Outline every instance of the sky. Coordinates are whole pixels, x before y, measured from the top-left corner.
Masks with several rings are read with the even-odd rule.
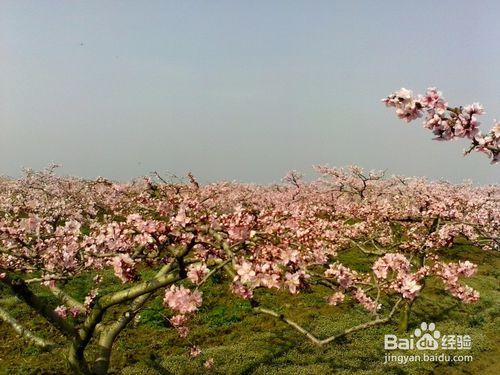
[[[277,182],[291,169],[313,177],[312,165],[344,166],[356,164],[367,169],[386,169],[388,173],[486,184],[499,182],[500,167],[490,165],[487,157],[479,153],[464,158],[461,153],[468,144],[464,139],[445,143],[431,141],[432,135],[417,121],[408,126],[382,105],[380,99],[403,86],[422,94],[428,86],[438,86],[452,106],[479,101],[486,107],[487,115],[482,117],[482,129],[489,130],[496,115],[500,119],[500,1],[474,1],[268,1],[44,1],[0,0],[0,175],[19,176],[22,167],[41,169],[53,162],[63,165],[62,173],[91,178],[101,176],[123,181],[155,171],[180,175],[190,171],[202,181],[231,180],[260,183]]]

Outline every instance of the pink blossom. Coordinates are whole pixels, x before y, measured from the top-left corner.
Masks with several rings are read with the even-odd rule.
[[[189,355],[191,358],[195,358],[199,356],[202,352],[200,348],[197,346],[193,346],[190,348]]]
[[[173,310],[183,314],[195,312],[201,306],[202,302],[202,297],[201,292],[197,291],[192,291],[182,286],[173,285],[165,292],[164,304]]]
[[[377,278],[382,279],[387,279],[389,270],[406,273],[409,269],[410,264],[407,258],[401,254],[393,253],[387,253],[376,261],[373,266],[372,269]]]
[[[435,109],[437,111],[443,113],[446,108],[447,104],[442,98],[442,93],[434,87],[431,87],[427,89],[426,95],[420,98],[420,102],[423,106],[431,109]]]
[[[113,268],[116,276],[124,283],[134,280],[135,276],[135,261],[131,258],[129,254],[120,254],[113,258],[112,262]]]
[[[420,109],[422,105],[419,101],[414,98],[412,91],[402,88],[394,94],[384,99],[383,100],[387,107],[396,107],[396,113],[398,117],[408,122],[409,122],[421,116],[422,114]]]
[[[479,298],[479,292],[468,286],[463,286],[459,284],[459,276],[472,277],[477,269],[476,265],[468,261],[460,262],[456,263],[450,263],[446,264],[442,263],[437,263],[434,267],[436,273],[441,279],[445,285],[445,288],[454,296],[466,303],[471,303],[476,302]]]
[[[288,250],[281,253],[283,254],[281,254],[283,265],[285,265],[285,266],[291,263],[296,264],[297,264],[300,258],[299,257],[300,253],[296,250]]]
[[[291,274],[293,273],[287,272],[285,275],[285,283],[284,281],[285,286],[289,288],[289,290],[292,294],[296,294],[298,293],[300,288],[304,285],[306,278],[307,280],[310,276],[303,271],[301,270]]]
[[[352,286],[357,279],[357,275],[355,271],[353,271],[346,267],[338,263],[335,263],[330,265],[328,270],[325,271],[325,276],[334,278],[339,283],[342,288],[346,289]]]
[[[381,305],[377,303],[368,296],[366,294],[362,289],[358,288],[355,293],[354,297],[358,303],[359,303],[367,310],[373,313],[374,313],[381,308]]]
[[[410,275],[406,275],[400,280],[398,288],[397,289],[402,296],[407,299],[412,300],[416,297],[422,286],[418,284],[416,279]]]
[[[84,300],[84,307],[88,310],[92,308],[96,300],[99,293],[98,289],[96,288],[94,289],[92,289],[86,296]]]
[[[195,284],[198,285],[204,278],[209,272],[208,268],[205,264],[201,263],[197,263],[199,264],[194,264],[189,266],[188,269],[187,276],[190,281]]]
[[[464,107],[464,111],[470,115],[476,114],[481,115],[483,115],[485,112],[484,107],[479,103],[475,102],[470,105],[468,105]]]
[[[337,292],[335,293],[329,297],[328,298],[328,304],[334,306],[344,301],[345,295],[341,292]]]
[[[245,286],[240,283],[232,283],[231,288],[232,292],[237,295],[244,299],[251,299],[253,296],[253,290]]]
[[[181,207],[178,212],[174,219],[175,222],[181,226],[184,227],[191,222],[191,219],[187,216],[185,207]]]
[[[485,113],[484,109],[478,102],[464,107],[449,108],[447,103],[442,99],[442,94],[435,88],[429,88],[425,96],[414,99],[412,91],[403,88],[383,100],[386,106],[395,108],[398,117],[408,122],[420,117],[422,113],[426,113],[426,117],[424,123],[424,127],[430,130],[436,135],[435,140],[444,141],[451,140],[455,138],[467,138],[471,140],[471,145],[465,152],[466,155],[473,150],[485,153],[491,159],[491,163],[494,164],[498,162],[500,157],[500,130],[496,122],[492,129],[486,135],[482,135],[479,130],[480,123],[476,117]]]
[[[69,311],[67,307],[63,305],[62,305],[55,307],[54,311],[59,317],[64,319],[67,318],[68,314]]]
[[[236,270],[238,276],[237,276],[240,282],[243,283],[251,283],[255,281],[256,272],[253,270],[252,265],[250,262],[244,261],[240,264],[237,264],[234,266]]]

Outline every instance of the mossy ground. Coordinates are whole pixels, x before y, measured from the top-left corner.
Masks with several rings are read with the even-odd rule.
[[[236,298],[227,292],[226,280],[214,278],[204,289],[204,306],[190,324],[191,332],[188,341],[179,338],[163,317],[164,310],[158,297],[142,312],[139,324],[125,330],[116,343],[112,361],[112,374],[257,374],[261,375],[286,374],[424,374],[428,373],[449,374],[500,374],[499,328],[498,319],[500,308],[499,274],[500,256],[458,244],[441,255],[453,261],[469,259],[479,264],[478,274],[466,282],[481,292],[481,301],[472,305],[461,304],[444,292],[437,280],[428,282],[421,296],[414,305],[410,321],[412,330],[423,321],[434,322],[442,333],[469,334],[472,338],[472,348],[466,352],[474,358],[470,363],[417,362],[405,364],[384,364],[383,335],[397,332],[397,322],[356,333],[324,347],[315,347],[299,333],[272,317],[254,314],[248,302]],[[320,288],[295,296],[285,293],[258,292],[257,296],[262,305],[283,312],[319,337],[327,337],[353,325],[366,321],[369,317],[359,306],[348,301],[337,308],[329,306],[324,302],[328,292]],[[65,348],[44,352],[18,338],[9,326],[0,321],[0,374],[68,374],[64,358]],[[3,304],[14,316],[44,337],[63,342],[42,320],[16,300]],[[367,267],[366,255],[353,251],[340,255],[343,262],[361,270]],[[72,280],[67,286],[75,296],[81,299],[91,278]],[[192,342],[203,349],[203,355],[191,361],[187,355]],[[107,275],[104,282],[107,290],[120,289],[113,275]],[[203,360],[214,357],[215,367],[210,371],[203,368]],[[0,290],[1,296],[6,296],[6,290]],[[419,354],[411,351],[403,354]],[[464,354],[463,350],[454,353]]]

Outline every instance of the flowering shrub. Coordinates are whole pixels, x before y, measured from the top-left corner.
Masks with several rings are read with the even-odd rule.
[[[53,168],[40,172],[27,171],[22,179],[0,178],[0,282],[49,323],[66,339],[69,365],[76,374],[107,374],[114,343],[120,334],[148,303],[163,290],[166,319],[181,338],[188,338],[190,319],[204,303],[201,290],[213,274],[221,273],[220,281],[238,298],[250,300],[255,313],[276,317],[318,345],[325,345],[339,337],[379,324],[389,323],[397,311],[403,310],[406,322],[413,302],[423,293],[426,278],[438,279],[449,294],[467,304],[478,300],[479,292],[462,283],[462,278],[472,277],[477,267],[470,262],[444,263],[438,251],[450,247],[459,239],[488,250],[498,249],[500,229],[500,190],[497,186],[479,187],[397,177],[385,178],[384,172],[366,172],[355,165],[346,169],[319,166],[320,179],[307,183],[298,172],[289,172],[282,185],[264,186],[224,183],[201,185],[189,174],[189,183],[172,183],[163,179],[160,175],[126,184],[112,182],[102,178],[91,180],[56,176]],[[498,123],[486,137],[479,134],[476,116],[484,112],[479,104],[450,110],[437,90],[429,89],[425,97],[416,98],[404,88],[384,101],[395,109],[399,117],[409,121],[426,114],[426,125],[441,139],[468,137],[476,150],[486,152],[495,162],[498,157]],[[335,306],[347,301],[356,303],[368,314],[367,322],[324,339],[317,338],[298,324],[260,302],[256,290],[280,290],[294,295],[311,289],[313,285],[327,290],[326,304]],[[369,265],[364,273],[339,262],[338,254],[355,249],[366,254]],[[66,287],[67,281],[88,275],[94,276],[82,302],[70,295]],[[109,269],[116,275],[118,291],[106,292],[100,288],[103,274]],[[38,284],[55,296],[47,304],[31,285]],[[49,346],[25,328],[16,330],[37,345]],[[203,349],[191,343],[190,359],[203,355]],[[207,370],[215,365],[212,358],[203,358]]]

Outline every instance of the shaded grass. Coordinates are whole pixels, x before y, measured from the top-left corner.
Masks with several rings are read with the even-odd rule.
[[[435,322],[438,329],[445,334],[469,334],[472,338],[472,347],[466,354],[475,356],[471,363],[446,363],[418,362],[401,365],[396,363],[384,364],[383,335],[396,332],[397,324],[375,327],[344,338],[325,347],[316,347],[287,325],[270,317],[254,314],[249,303],[236,298],[227,292],[226,281],[213,278],[204,289],[204,306],[190,323],[191,333],[188,340],[180,339],[164,318],[165,311],[159,297],[150,302],[142,312],[139,324],[124,331],[117,341],[112,361],[112,374],[259,374],[263,375],[284,374],[432,374],[500,374],[498,342],[500,302],[499,270],[500,258],[496,253],[488,253],[460,244],[441,253],[443,258],[455,261],[468,259],[479,264],[478,274],[465,282],[481,292],[481,299],[477,304],[467,305],[458,302],[442,290],[439,280],[429,280],[421,297],[414,305],[409,327],[414,328],[424,321]],[[326,337],[354,325],[367,321],[369,317],[358,305],[348,301],[340,306],[332,307],[324,303],[328,293],[325,289],[313,286],[311,291],[294,296],[281,292],[257,291],[256,296],[262,305],[285,313],[319,337]],[[28,345],[18,338],[8,326],[0,321],[0,374],[67,374],[64,358],[64,347],[49,353]],[[36,315],[14,300],[5,305],[14,316],[43,336],[58,341],[57,335]],[[357,270],[366,271],[368,257],[359,251],[353,250],[339,255],[340,261]],[[68,282],[67,289],[82,301],[86,289],[91,285],[92,275]],[[103,284],[107,292],[121,288],[112,274],[107,274]],[[188,353],[192,343],[204,349],[202,356],[189,360]],[[210,371],[203,367],[203,361],[213,356],[216,366]],[[46,301],[54,301],[50,295],[45,294]],[[411,351],[400,354],[418,354]]]

